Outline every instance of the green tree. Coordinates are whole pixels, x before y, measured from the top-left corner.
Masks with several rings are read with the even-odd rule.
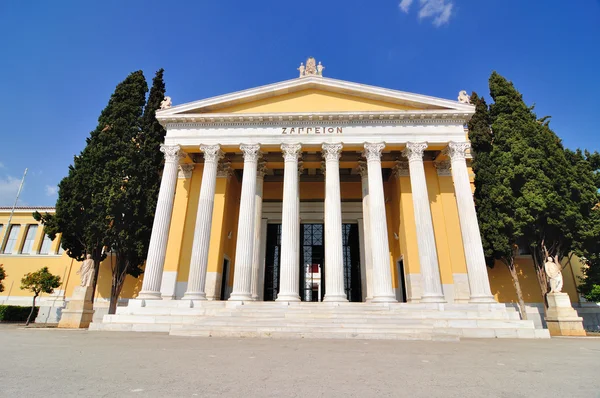
[[[82,262],[86,254],[91,254],[95,264],[94,291],[99,273],[99,264],[106,256],[106,251],[112,251],[115,255],[117,263],[121,264],[126,248],[138,249],[129,239],[139,232],[134,222],[137,214],[137,202],[130,199],[136,189],[142,189],[139,184],[134,185],[131,181],[136,179],[135,169],[140,167],[138,158],[133,156],[138,145],[135,140],[139,135],[147,85],[141,70],[132,73],[117,86],[106,107],[100,115],[96,129],[92,131],[86,141],[87,145],[69,168],[69,172],[59,185],[59,193],[55,215],[34,213],[34,217],[44,224],[46,234],[53,240],[58,233],[62,234],[61,242],[69,256]],[[115,277],[111,291],[111,306],[114,310],[122,286],[114,286]],[[123,272],[138,276],[142,269],[133,269],[126,266]],[[113,267],[113,276],[121,270]]]
[[[490,161],[497,166],[497,187],[490,190],[489,196],[499,196],[502,203],[509,204],[509,208],[502,208],[499,202],[494,214],[502,210],[506,218],[489,218],[504,228],[499,237],[508,241],[500,246],[516,248],[514,242],[530,248],[535,269],[542,296],[546,295],[548,288],[544,267],[547,258],[552,257],[556,263],[560,263],[578,247],[593,207],[598,201],[596,181],[579,152],[565,150],[560,140],[549,126],[549,116],[538,119],[532,107],[527,106],[511,82],[494,72],[489,79],[490,93],[494,101],[490,108],[490,118],[493,141]],[[480,217],[487,219],[485,208]],[[484,234],[488,233],[484,224]]]
[[[115,254],[115,262],[111,263],[112,269],[112,278],[111,301],[108,313],[115,313],[118,298],[127,274],[138,277],[142,272],[142,267],[147,256],[163,166],[163,156],[159,149],[164,139],[166,132],[156,119],[155,114],[165,96],[165,85],[163,79],[163,69],[159,69],[156,74],[137,129],[131,129],[131,140],[124,140],[123,154],[126,154],[122,166],[127,177],[122,184],[115,184],[111,191],[109,204],[115,219],[110,231],[112,250]]]
[[[597,203],[592,208],[588,215],[581,221],[581,226],[574,251],[580,258],[584,262],[585,266],[583,271],[584,275],[578,288],[580,292],[588,301],[600,302],[600,195],[593,199]],[[575,165],[576,173],[574,180],[581,185],[593,183],[600,190],[600,155],[596,152],[592,153],[579,151],[573,152],[567,152],[569,160]],[[588,209],[584,208],[584,212]]]
[[[3,267],[3,264],[0,264],[0,292],[3,292],[4,290],[3,281],[6,277],[7,276]]]
[[[513,129],[500,129],[492,134],[489,110],[484,98],[472,93],[471,102],[476,108],[476,112],[468,123],[469,137],[472,145],[473,159],[472,166],[475,176],[475,192],[474,196],[481,233],[486,262],[489,267],[494,267],[496,260],[501,261],[509,270],[515,290],[522,319],[527,319],[524,298],[517,272],[515,266],[515,256],[518,249],[518,241],[521,236],[520,227],[516,221],[514,197],[510,188],[510,180],[514,166],[514,160],[510,153],[505,152],[506,148],[514,139],[511,134]]]
[[[21,280],[21,290],[28,290],[34,293],[32,307],[31,311],[26,322],[26,327],[30,323],[32,315],[35,309],[35,305],[36,299],[41,293],[52,294],[55,288],[58,288],[61,284],[61,278],[50,273],[48,267],[44,267],[35,272],[26,274]]]

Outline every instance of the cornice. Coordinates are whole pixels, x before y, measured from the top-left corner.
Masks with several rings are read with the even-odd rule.
[[[159,118],[160,123],[167,128],[198,128],[216,126],[235,126],[268,125],[272,126],[309,125],[316,125],[382,124],[433,125],[465,125],[472,116],[472,112],[445,112],[425,110],[421,111],[350,112],[289,113],[285,114],[280,113],[262,114],[192,114],[165,116]]]

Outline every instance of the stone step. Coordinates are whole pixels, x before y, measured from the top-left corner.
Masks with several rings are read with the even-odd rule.
[[[181,316],[198,316],[233,317],[272,317],[325,318],[359,317],[369,319],[379,319],[383,317],[405,318],[468,319],[478,319],[482,318],[497,319],[520,319],[519,315],[515,312],[489,311],[436,311],[430,310],[410,311],[406,310],[400,311],[363,312],[355,310],[353,311],[308,311],[285,309],[256,310],[247,308],[233,309],[227,309],[223,308],[217,309],[191,308],[186,309],[180,308],[147,308],[147,307],[135,308],[121,307],[117,309],[117,314],[122,315],[129,315],[134,314],[156,316],[164,315]]]

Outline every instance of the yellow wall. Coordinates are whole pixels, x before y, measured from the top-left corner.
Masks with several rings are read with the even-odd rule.
[[[225,205],[224,224],[226,227],[224,231],[225,239],[223,247],[223,253],[219,259],[218,268],[218,272],[222,272],[222,267],[225,254],[230,260],[230,268],[229,279],[226,284],[229,286],[233,286],[233,279],[235,263],[235,255],[237,236],[237,229],[241,191],[241,185],[235,177],[230,178],[230,184]],[[231,238],[226,237],[231,231]]]
[[[185,214],[185,223],[183,229],[183,233],[180,251],[178,257],[173,258],[168,255],[166,260],[170,263],[176,262],[178,266],[177,282],[184,282],[188,280],[191,255],[193,243],[193,236],[195,228],[195,224],[198,207],[198,203],[203,171],[203,165],[198,165],[193,169],[187,203],[187,210]],[[174,214],[182,210],[174,208]],[[177,195],[181,194],[177,192],[175,197],[177,202]],[[173,225],[170,232],[173,233]],[[171,236],[168,237],[170,241]]]
[[[59,248],[60,233],[50,247],[49,254],[0,254],[0,262],[3,266],[7,276],[3,282],[5,289],[0,295],[0,301],[3,297],[31,297],[32,293],[26,290],[20,290],[20,280],[28,273],[37,271],[45,265],[53,275],[61,276],[62,285],[54,291],[56,292],[64,290],[65,297],[70,297],[74,289],[80,282],[80,276],[76,274],[81,264],[70,258],[66,253],[56,254]],[[43,226],[37,223],[32,215],[33,210],[29,211],[18,211],[14,214],[11,224],[21,224],[17,242],[19,242],[18,251],[22,248],[28,225],[38,225],[33,246],[34,253],[38,253],[43,239]],[[110,256],[100,264],[96,294],[96,298],[109,299],[112,282],[112,273],[110,265]],[[142,280],[127,276],[120,298],[134,297],[140,290]],[[5,227],[10,213],[2,211],[0,215],[0,223]],[[42,294],[41,298],[49,295]]]
[[[313,89],[309,89],[251,102],[213,110],[206,113],[271,113],[294,112],[324,112],[347,111],[377,111],[400,110],[411,110],[416,108],[405,105],[396,104],[362,98],[320,90]]]
[[[317,200],[324,200],[325,190],[325,186],[323,182],[301,182],[299,188],[300,196],[300,200],[304,201]],[[361,184],[360,182],[341,182],[340,187],[342,200],[362,200]],[[263,200],[276,200],[281,201],[283,193],[283,182],[265,182],[263,192]]]
[[[515,262],[520,284],[524,295],[524,301],[527,303],[542,303],[543,301],[533,262],[530,256],[517,256]],[[493,268],[488,268],[488,273],[492,292],[498,302],[507,302],[516,303],[517,299],[511,276],[507,267],[500,261],[496,261]],[[577,282],[572,268],[580,269],[581,265],[576,258],[573,258],[570,266],[566,264],[566,258],[563,262],[564,268],[562,271],[563,277],[563,292],[568,293],[572,303],[579,303],[579,297],[576,287]]]
[[[200,187],[201,171],[198,178],[194,178],[194,174],[192,172],[192,178],[178,178],[176,187],[176,191],[167,247],[165,259],[164,271],[171,272],[179,271],[178,270],[181,259],[185,233],[190,211],[193,207],[190,202],[190,198],[192,195],[192,188]]]

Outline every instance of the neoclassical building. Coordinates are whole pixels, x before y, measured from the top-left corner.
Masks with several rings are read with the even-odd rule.
[[[469,150],[465,125],[475,110],[470,104],[339,81],[306,71],[300,78],[244,91],[163,109],[156,116],[168,131],[163,147],[165,167],[140,299],[248,300],[359,302],[493,303],[476,216],[467,162]],[[319,287],[309,281],[317,276]]]
[[[515,310],[497,302],[515,301],[509,274],[501,265],[489,270],[485,263],[474,203],[467,123],[475,111],[463,91],[455,101],[332,79],[322,75],[324,68],[310,57],[295,79],[171,107],[168,97],[156,117],[168,132],[162,146],[165,163],[143,280],[129,280],[124,291],[134,297],[114,315],[95,320],[92,329],[169,331],[173,334],[226,335],[269,335],[287,332],[318,337],[327,330],[334,335],[344,328],[360,337],[391,338],[379,328],[397,322],[396,333],[430,337],[433,329],[458,336],[487,337],[547,337],[547,331],[534,330],[532,321],[521,321]],[[532,277],[523,282],[527,302],[541,302],[532,267],[523,266],[520,274]],[[566,280],[565,289],[577,303],[574,274]],[[369,318],[368,329],[355,326]],[[403,328],[402,322],[409,322],[417,329]],[[527,256],[516,261],[526,266]],[[339,319],[322,325],[322,319]]]

